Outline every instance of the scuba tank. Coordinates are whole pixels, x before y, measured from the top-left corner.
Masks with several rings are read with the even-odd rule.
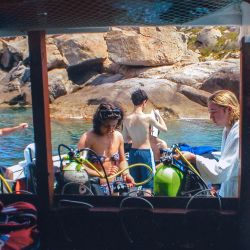
[[[83,161],[79,154],[74,153],[76,154],[72,156],[69,154],[63,158],[64,162],[65,162],[65,166],[63,166],[63,170],[62,168],[64,182],[76,182],[87,183],[89,179],[88,175],[86,171],[83,166]]]
[[[202,178],[197,170],[186,160],[185,163],[182,159],[181,161],[173,159],[173,154],[177,151],[180,155],[181,153],[177,145],[173,145],[171,149],[166,150],[165,155],[161,160],[162,164],[156,171],[154,179],[154,191],[155,195],[162,196],[176,197],[177,196],[191,196],[198,192],[202,190],[207,190],[208,188],[206,184]]]
[[[154,191],[155,195],[159,196],[163,196],[176,197],[178,194],[180,190],[184,176],[184,173],[176,166],[172,164],[172,160],[169,156],[163,163],[163,165],[159,167],[156,171],[154,178]]]
[[[89,176],[87,172],[84,168],[84,158],[80,155],[79,151],[75,151],[71,148],[61,143],[58,147],[58,153],[60,160],[60,165],[61,171],[56,175],[57,183],[55,192],[56,191],[65,194],[85,194],[87,193],[90,185],[89,180]],[[67,154],[66,155],[62,157],[60,148],[63,147],[69,150]]]

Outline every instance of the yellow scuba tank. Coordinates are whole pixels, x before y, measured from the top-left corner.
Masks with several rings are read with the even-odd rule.
[[[172,164],[170,160],[168,160],[163,163],[163,165],[159,167],[156,171],[154,178],[154,194],[157,196],[163,196],[176,197],[181,187],[181,186],[184,176],[183,172],[176,166]]]

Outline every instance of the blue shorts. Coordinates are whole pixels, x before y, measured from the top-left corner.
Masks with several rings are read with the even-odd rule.
[[[129,165],[130,165],[138,163],[142,163],[147,164],[152,170],[154,174],[155,171],[155,165],[154,160],[153,153],[151,149],[139,149],[131,148],[129,152],[129,162],[128,160]],[[134,179],[136,183],[141,182],[147,179],[152,175],[149,170],[145,167],[141,166],[137,167],[130,168],[130,173]],[[153,190],[153,177],[150,181],[143,185],[141,186],[144,188],[149,188]]]

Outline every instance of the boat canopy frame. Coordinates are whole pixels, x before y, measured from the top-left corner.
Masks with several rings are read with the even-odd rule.
[[[79,197],[65,195],[59,196],[55,196],[53,192],[54,175],[53,171],[50,121],[49,102],[48,81],[46,47],[45,40],[47,33],[66,33],[90,31],[102,31],[109,28],[109,26],[102,27],[99,22],[95,27],[83,26],[82,23],[76,23],[69,27],[63,24],[59,27],[48,24],[49,12],[44,11],[38,12],[46,7],[49,1],[2,0],[0,7],[0,20],[2,19],[1,11],[5,10],[4,16],[8,21],[11,16],[19,13],[17,9],[26,3],[34,3],[37,10],[36,16],[38,25],[28,26],[13,23],[9,26],[3,27],[6,23],[0,21],[0,31],[0,36],[26,34],[28,37],[30,57],[32,103],[34,131],[34,139],[36,146],[36,162],[38,170],[37,183],[37,195],[0,195],[0,199],[8,203],[20,200],[25,200],[30,201],[38,205],[39,218],[45,218],[59,199],[72,199],[88,201],[96,205],[103,211],[110,209],[110,207],[117,207],[120,201],[121,197],[83,197]],[[240,105],[241,109],[240,122],[240,150],[241,158],[240,193],[239,198],[223,198],[223,208],[233,211],[239,215],[241,225],[240,230],[240,234],[242,250],[249,249],[250,245],[248,240],[250,237],[250,215],[250,173],[249,169],[250,159],[250,89],[250,42],[249,19],[246,14],[241,16],[241,20],[231,24],[241,25],[243,30],[241,42],[241,54],[240,58],[241,66],[240,97]],[[154,198],[147,198],[160,209],[162,213],[174,208],[184,208],[187,198],[152,197]],[[207,203],[214,207],[216,206],[215,201],[211,199],[202,199],[196,202],[198,207]],[[157,25],[157,23],[146,23],[141,21],[141,23],[127,23],[124,21],[121,25]],[[42,232],[46,231],[46,220],[39,219],[39,225]],[[201,17],[200,21],[196,20],[196,25],[208,25]],[[246,1],[237,1],[249,8],[250,0]],[[58,1],[64,3],[80,3],[76,0]],[[13,13],[10,16],[7,9],[11,5]],[[171,25],[167,21],[160,25]],[[98,5],[100,1],[91,0]],[[119,26],[115,23],[109,23],[113,26]],[[65,11],[61,10],[64,15],[68,15]],[[92,15],[89,21],[94,22]],[[105,2],[110,4],[111,1],[106,0]],[[16,3],[16,10],[12,7]],[[25,5],[28,9],[30,5]]]

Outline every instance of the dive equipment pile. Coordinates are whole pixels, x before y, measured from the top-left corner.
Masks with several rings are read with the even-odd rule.
[[[107,184],[108,195],[116,194],[122,196],[141,196],[148,195],[147,190],[141,187],[153,178],[154,180],[154,189],[151,195],[172,197],[181,196],[186,196],[190,197],[203,190],[207,190],[208,188],[198,171],[184,156],[177,143],[170,148],[163,151],[163,155],[160,160],[160,164],[157,169],[155,175],[153,173],[151,167],[146,164],[140,163],[133,164],[125,168],[110,176],[108,176],[102,162],[96,153],[92,149],[86,148],[78,150],[78,149],[75,150],[68,146],[61,143],[58,147],[58,155],[60,163],[59,171],[55,171],[55,192],[63,194],[97,195],[107,195],[100,184],[100,179],[104,179]],[[135,187],[131,187],[126,183],[124,181],[121,175],[124,171],[134,167],[145,167],[149,172],[148,178],[137,183],[135,183]],[[5,192],[12,193],[14,189],[10,186],[5,178],[0,174],[2,187],[4,187]],[[26,174],[26,182],[34,185],[36,181],[36,172],[35,169],[33,174]],[[98,167],[100,164],[101,170],[97,168],[94,164],[89,161],[88,153],[90,153],[95,156],[98,161]],[[30,185],[26,185],[27,189],[26,192],[36,192],[36,188],[30,188]],[[90,176],[88,173],[88,169],[94,170],[96,172],[96,176]],[[26,166],[26,168],[36,169],[35,161],[31,166]],[[66,149],[66,154],[61,154],[62,148]],[[180,160],[176,160],[175,154],[179,155]]]
[[[202,190],[208,189],[207,185],[201,177],[199,173],[196,169],[184,156],[180,150],[177,144],[175,144],[169,149],[165,150],[165,156],[161,158],[162,165],[158,167],[154,177],[154,194],[158,196],[168,196],[172,197],[181,196],[190,196]],[[177,153],[180,156],[181,160],[176,160],[173,155]]]

